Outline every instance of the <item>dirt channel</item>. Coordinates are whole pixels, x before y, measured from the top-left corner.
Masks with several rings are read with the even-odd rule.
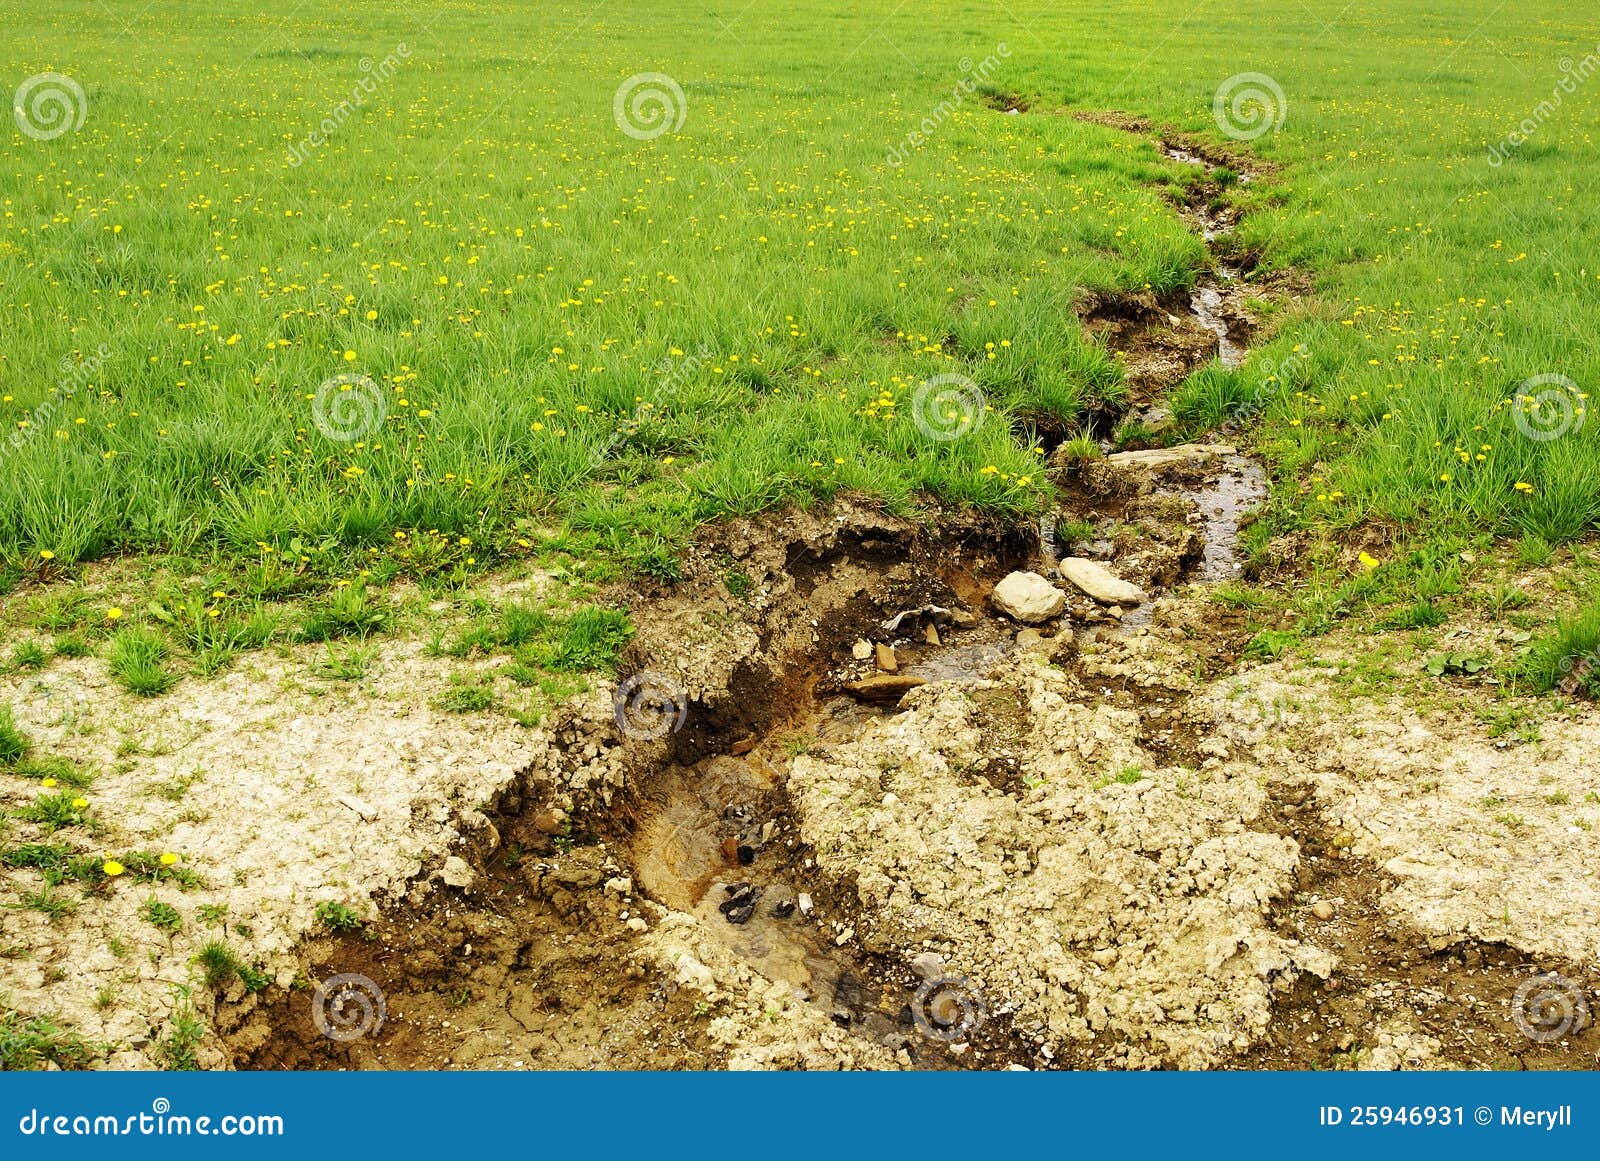
[[[1587,1014],[1595,973],[1567,958],[1490,941],[1425,937],[1392,902],[1395,877],[1361,852],[1317,778],[1286,765],[1252,760],[1236,719],[1220,731],[1214,691],[1237,670],[1252,631],[1244,615],[1209,601],[1208,587],[1238,577],[1237,532],[1266,491],[1261,470],[1231,446],[1187,445],[1052,462],[1061,504],[1038,528],[951,514],[916,523],[854,505],[719,526],[694,549],[682,584],[630,599],[640,630],[620,683],[565,711],[548,750],[461,825],[453,855],[361,932],[304,944],[301,986],[223,997],[216,1022],[236,1066],[258,1068],[629,1068],[1570,1067],[1592,1065],[1600,1042]],[[1083,300],[1082,324],[1124,359],[1132,396],[1128,412],[1099,418],[1102,437],[1132,418],[1158,437],[1165,391],[1211,358],[1237,367],[1252,334],[1250,261],[1228,243],[1235,220],[1222,183],[1258,176],[1249,163],[1158,133],[1164,156],[1205,170],[1179,208],[1217,257],[1190,292]],[[1107,601],[1059,579],[1060,560],[1093,561],[1140,589],[1139,600]],[[1045,617],[1008,614],[995,586],[1015,572],[1033,573],[1060,604]],[[1261,738],[1286,728],[1269,703],[1242,715]],[[1151,133],[1144,123],[1099,115],[1119,129]]]

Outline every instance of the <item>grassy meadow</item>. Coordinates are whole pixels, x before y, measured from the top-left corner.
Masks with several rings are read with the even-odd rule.
[[[1212,97],[1236,73],[1266,73],[1285,94],[1282,126],[1247,143],[1271,172],[1228,193],[1245,213],[1237,242],[1267,270],[1296,267],[1317,289],[1236,372],[1209,367],[1174,394],[1188,433],[1242,414],[1277,487],[1248,544],[1263,564],[1289,539],[1303,577],[1297,615],[1313,630],[1370,601],[1426,599],[1459,587],[1467,558],[1509,537],[1529,564],[1591,534],[1600,511],[1600,426],[1584,422],[1586,393],[1600,374],[1600,230],[1579,177],[1600,162],[1600,46],[1575,0],[1518,16],[1496,1],[1357,0],[1337,13],[1278,3],[844,4],[704,8],[673,3],[354,3],[338,8],[83,0],[38,7],[0,0],[4,85],[55,72],[82,87],[82,125],[53,136],[0,127],[0,564],[7,587],[62,578],[84,561],[119,553],[161,553],[260,593],[315,592],[350,576],[459,579],[552,546],[669,578],[693,528],[711,518],[851,492],[909,510],[925,497],[1023,514],[1049,503],[1037,430],[1069,430],[1125,391],[1117,361],[1082,335],[1071,308],[1081,292],[1185,288],[1208,258],[1170,203],[1195,171],[1160,157],[1147,138],[1058,114],[1117,109],[1223,144]],[[929,381],[977,385],[982,402],[960,414],[918,392]],[[1379,569],[1350,571],[1354,543],[1376,529]],[[637,106],[618,87],[655,73]]]

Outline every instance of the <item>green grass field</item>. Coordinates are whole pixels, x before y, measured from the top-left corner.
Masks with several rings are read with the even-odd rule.
[[[1575,0],[1516,15],[1496,1],[1357,0],[1336,14],[1278,2],[868,5],[820,2],[707,9],[670,3],[353,4],[338,8],[71,0],[40,11],[5,0],[3,82],[12,90],[44,72],[72,78],[63,133],[24,107],[0,134],[0,561],[10,586],[116,552],[157,552],[228,570],[261,557],[305,578],[469,575],[552,540],[663,576],[698,523],[848,491],[913,508],[923,496],[1023,513],[1046,503],[1037,427],[1068,428],[1124,390],[1116,361],[1082,335],[1070,308],[1080,292],[1188,286],[1207,256],[1167,196],[1191,176],[1136,136],[1056,113],[1116,109],[1223,143],[1212,96],[1235,73],[1266,73],[1285,94],[1282,126],[1247,143],[1273,172],[1231,194],[1247,213],[1238,239],[1267,269],[1295,266],[1314,278],[1318,294],[1236,373],[1213,368],[1177,397],[1196,428],[1245,406],[1278,486],[1250,546],[1299,532],[1311,568],[1337,572],[1353,534],[1376,525],[1395,543],[1395,591],[1493,537],[1523,537],[1533,558],[1590,533],[1600,512],[1596,429],[1582,408],[1600,367],[1600,229],[1580,178],[1600,160],[1600,49]],[[918,387],[938,375],[972,381],[986,401],[950,439],[948,408],[917,415]],[[667,108],[618,101],[629,77],[671,77]],[[1021,116],[990,108],[984,90],[1025,99]]]

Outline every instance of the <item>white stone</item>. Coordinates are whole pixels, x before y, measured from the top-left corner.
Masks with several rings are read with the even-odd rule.
[[[1019,571],[1010,574],[996,585],[990,597],[991,601],[998,610],[1023,624],[1039,624],[1060,615],[1066,607],[1066,595],[1038,573]]]
[[[470,887],[476,879],[475,872],[469,863],[457,856],[450,856],[446,860],[439,876],[447,886],[462,889]]]
[[[1092,560],[1081,558],[1066,558],[1057,568],[1063,578],[1101,604],[1135,606],[1144,602],[1146,596],[1140,588],[1118,577],[1102,564]]]

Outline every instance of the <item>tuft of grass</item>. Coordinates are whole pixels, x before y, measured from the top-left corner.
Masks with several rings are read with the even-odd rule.
[[[76,913],[78,904],[75,899],[57,893],[53,887],[48,884],[39,888],[25,891],[20,895],[20,906],[45,914],[52,923]]]
[[[1573,617],[1559,622],[1553,631],[1535,639],[1514,669],[1513,675],[1519,683],[1539,692],[1548,692],[1558,687],[1593,698],[1600,697],[1600,601]]]
[[[488,709],[494,701],[492,688],[488,684],[463,679],[458,675],[453,677],[451,688],[437,697],[434,702],[435,707],[446,712],[461,713],[478,712]]]
[[[178,678],[164,666],[169,650],[165,639],[154,630],[142,627],[131,627],[118,632],[111,640],[107,656],[111,672],[131,692],[141,696],[157,696],[166,692]]]
[[[69,659],[89,656],[92,652],[92,647],[87,638],[80,632],[69,632],[58,635],[54,640],[52,647],[56,656]]]
[[[550,663],[552,668],[569,671],[590,670],[615,671],[623,650],[634,631],[624,613],[595,607],[580,609],[568,622],[558,649]]]
[[[91,785],[95,777],[94,772],[68,759],[58,756],[26,757],[11,766],[8,772],[16,776],[37,781],[54,778],[60,785],[81,789]]]
[[[242,960],[224,940],[212,939],[204,944],[193,960],[203,969],[206,985],[214,990],[223,986],[235,978],[240,978],[248,992],[260,992],[270,983],[270,976]]]
[[[332,681],[359,681],[369,673],[376,656],[376,647],[353,645],[343,649],[335,649],[331,642],[327,646],[323,657],[316,665],[315,672],[318,677]]]
[[[64,1070],[85,1070],[104,1050],[63,1027],[48,1015],[27,1016],[9,1007],[0,1010],[0,1071],[36,1071],[51,1065]]]
[[[85,801],[74,791],[68,791],[40,793],[34,801],[16,810],[14,817],[37,824],[47,836],[65,827],[81,825],[88,821],[87,807],[78,804]]]
[[[386,630],[393,621],[393,612],[381,599],[373,597],[365,583],[354,583],[337,587],[311,607],[299,631],[299,639],[308,642],[322,642],[351,637],[362,638]]]
[[[37,642],[31,640],[18,643],[13,649],[10,658],[10,668],[17,670],[36,670],[44,668],[48,662],[49,656]]]
[[[160,1049],[165,1068],[177,1071],[191,1071],[199,1068],[196,1049],[205,1036],[205,1027],[194,1007],[190,988],[183,985],[173,985],[173,1008],[168,1025],[168,1035],[160,1042]]]
[[[12,766],[25,757],[32,748],[31,740],[16,724],[12,706],[8,703],[0,703],[0,767]]]

